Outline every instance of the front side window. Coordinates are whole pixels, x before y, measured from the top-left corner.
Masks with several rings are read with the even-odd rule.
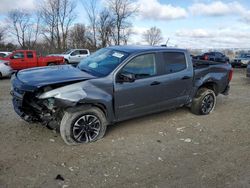
[[[132,74],[134,75],[136,79],[146,78],[149,77],[153,76],[157,74],[156,67],[155,54],[144,54],[146,55],[141,55],[136,57],[133,59],[123,68],[121,73],[128,74],[126,73]]]
[[[14,54],[13,58],[16,59],[24,58],[24,53],[22,52],[18,52]]]
[[[183,70],[187,68],[185,54],[181,52],[166,52],[164,53],[163,54],[164,64],[166,73],[168,74],[178,72]]]
[[[79,55],[79,50],[77,50],[73,52],[72,51],[71,56]]]

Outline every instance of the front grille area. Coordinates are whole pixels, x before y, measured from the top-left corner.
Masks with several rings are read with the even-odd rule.
[[[39,100],[39,99],[35,97],[36,93],[36,88],[31,86],[25,85],[21,82],[20,82],[16,77],[12,79],[12,88],[11,93],[12,97],[12,101],[15,112],[23,119],[28,122],[39,122],[45,125],[47,125],[52,122],[52,123],[57,124],[57,118],[59,112],[60,114],[60,111],[49,108],[48,107],[48,101],[44,100]]]
[[[27,121],[29,116],[27,112],[25,104],[26,96],[29,92],[24,89],[25,87],[22,82],[20,82],[15,76],[12,80],[12,89],[11,93],[12,97],[12,101],[15,112],[22,118]]]

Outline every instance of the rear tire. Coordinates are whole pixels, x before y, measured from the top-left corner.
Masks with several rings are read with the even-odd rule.
[[[216,96],[213,90],[206,88],[203,88],[199,89],[195,97],[192,102],[191,107],[191,112],[197,115],[207,115],[213,111],[215,107],[216,103]]]
[[[105,116],[103,112],[99,108],[93,107],[82,107],[84,106],[76,108],[67,110],[64,115],[61,122],[60,127],[60,133],[62,138],[66,144],[71,145],[75,145],[83,143],[95,142],[103,137],[106,131],[107,124],[108,124]]]
[[[1,71],[0,73],[0,79],[3,77]]]

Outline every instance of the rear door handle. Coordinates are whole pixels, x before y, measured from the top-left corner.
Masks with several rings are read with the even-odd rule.
[[[182,80],[191,79],[191,77],[189,76],[186,76],[182,77]]]
[[[158,85],[162,82],[155,81],[150,84],[151,86]]]

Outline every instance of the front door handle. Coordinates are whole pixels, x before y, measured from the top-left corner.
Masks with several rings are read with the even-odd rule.
[[[191,77],[189,76],[186,76],[182,77],[182,80],[191,79]]]
[[[158,85],[162,82],[156,81],[155,81],[150,84],[151,86]]]

